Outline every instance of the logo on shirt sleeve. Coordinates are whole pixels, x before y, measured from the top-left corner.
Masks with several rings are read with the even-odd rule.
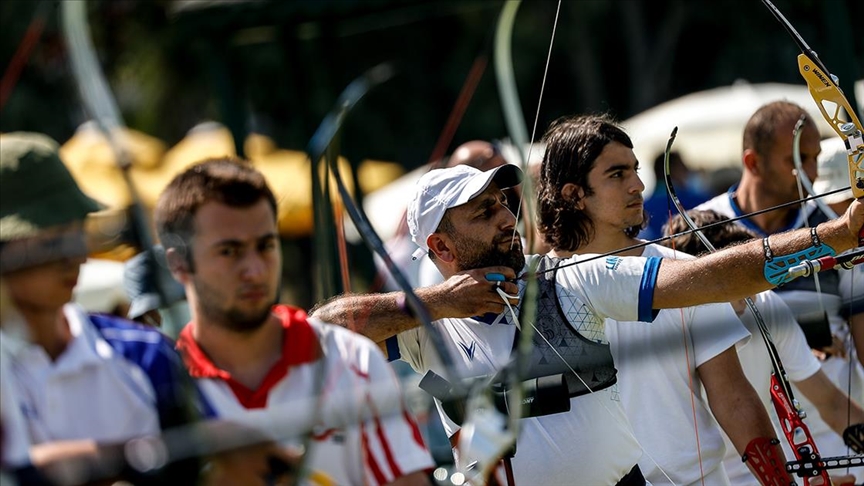
[[[622,261],[620,257],[612,256],[606,258],[606,268],[613,271],[616,271]]]

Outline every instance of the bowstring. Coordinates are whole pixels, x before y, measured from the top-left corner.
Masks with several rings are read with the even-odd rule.
[[[533,194],[532,188],[533,184],[529,166],[530,162],[539,122],[539,117],[546,85],[553,47],[560,15],[560,11],[562,2],[558,0],[551,37],[546,59],[537,106],[534,119],[531,136],[528,146],[528,151],[525,158],[522,162],[525,169],[526,176],[523,181],[523,189],[519,196],[519,203],[515,214],[517,222],[520,216],[522,205],[525,204],[531,205],[532,200],[531,196],[526,199],[526,193]],[[512,250],[516,235],[517,229],[515,225],[511,239],[511,248]],[[522,148],[517,147],[521,155]],[[536,227],[532,225],[531,232]],[[529,218],[534,211],[530,211]],[[534,238],[529,238],[530,242]]]
[[[803,127],[806,119],[806,115],[802,115],[796,123],[793,130],[793,157],[794,171],[799,195],[800,205],[800,217],[805,228],[810,229],[809,216],[807,212],[807,204],[803,202],[804,194],[804,180],[807,176],[803,169],[800,150],[800,140],[803,134]],[[818,271],[813,273],[815,288],[820,311],[827,317]],[[836,219],[837,215],[829,209],[830,214],[826,212],[826,216]],[[808,180],[808,190],[811,195],[815,194]],[[822,205],[817,203],[820,210],[825,211]]]
[[[695,402],[695,391],[692,369],[696,369],[694,364],[691,368],[690,353],[688,346],[686,327],[683,308],[679,308],[679,312],[681,325],[682,341],[686,367],[688,376],[688,384],[690,391],[690,400],[696,444],[697,454],[700,471],[700,482],[704,486],[705,482],[705,476],[703,459],[701,449],[701,444]],[[671,151],[677,132],[676,126],[667,142],[664,154],[664,180],[666,185],[667,207],[669,211],[669,219],[672,219],[671,206],[674,204],[677,211],[681,212],[682,208],[672,185],[671,170]],[[671,239],[671,248],[673,252],[673,259],[677,259],[676,239]]]

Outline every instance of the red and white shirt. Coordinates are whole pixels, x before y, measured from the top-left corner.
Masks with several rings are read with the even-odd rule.
[[[278,304],[272,311],[281,321],[284,329],[282,358],[270,370],[257,390],[251,390],[233,379],[229,373],[216,367],[193,339],[191,326],[186,326],[180,334],[177,347],[208,403],[218,417],[235,420],[258,428],[287,445],[301,444],[306,430],[313,429],[313,440],[308,444],[307,468],[315,474],[325,475],[336,484],[383,485],[412,472],[433,468],[434,464],[417,425],[402,399],[398,379],[376,345],[366,338],[342,328],[307,317],[303,310]]]

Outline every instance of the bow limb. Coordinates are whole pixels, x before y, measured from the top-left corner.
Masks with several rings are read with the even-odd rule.
[[[109,143],[130,198],[130,223],[136,244],[141,251],[152,251],[154,239],[151,234],[148,214],[130,173],[132,162],[128,148],[123,137],[124,122],[97,58],[90,34],[86,13],[87,2],[82,1],[61,2],[61,17],[63,32],[69,51],[73,73],[83,102],[87,111]],[[169,301],[162,279],[157,277],[153,282],[162,303]],[[168,307],[168,311],[174,323],[182,323],[182,319],[175,309]],[[159,275],[160,269],[153,254],[148,264],[155,269],[154,275]]]
[[[514,145],[518,148],[520,157],[524,159],[524,148],[528,141],[527,127],[524,118],[516,84],[512,60],[512,32],[517,12],[522,0],[508,0],[504,5],[500,14],[496,28],[494,54],[496,79],[499,91],[506,124]]]
[[[335,158],[331,158],[329,170],[332,174],[346,211],[369,249],[381,257],[400,289],[405,293],[406,301],[423,325],[429,332],[447,372],[447,379],[455,376],[452,372],[452,360],[439,333],[432,327],[429,312],[414,292],[403,273],[391,258],[379,236],[360,207],[355,204],[345,185]],[[313,165],[324,156],[340,129],[350,110],[371,88],[391,78],[396,72],[390,64],[381,64],[371,69],[350,83],[341,94],[334,109],[327,115],[312,137],[307,147],[307,152]]]
[[[445,371],[445,377],[454,388],[454,393],[460,397],[466,397],[469,410],[463,426],[464,430],[475,430],[474,434],[460,434],[460,446],[464,446],[462,436],[482,436],[480,442],[488,448],[490,443],[496,442],[495,450],[481,449],[471,449],[484,457],[479,457],[480,473],[488,475],[495,463],[515,442],[517,436],[513,421],[518,421],[518,411],[522,407],[511,407],[510,419],[504,417],[492,407],[488,407],[487,387],[477,384],[466,391],[456,373],[452,358],[440,332],[432,324],[431,316],[423,302],[417,297],[407,279],[388,253],[384,244],[361,208],[353,200],[345,185],[337,163],[331,157],[329,168],[346,211],[368,247],[381,258],[396,283],[404,293],[406,303],[428,333]],[[382,64],[371,69],[352,82],[341,94],[334,108],[323,121],[308,144],[307,151],[313,163],[321,158],[327,151],[350,110],[370,89],[392,77],[395,72],[389,64]],[[502,431],[496,426],[508,420],[511,425]],[[522,403],[521,399],[513,405]],[[521,389],[517,385],[514,390]]]

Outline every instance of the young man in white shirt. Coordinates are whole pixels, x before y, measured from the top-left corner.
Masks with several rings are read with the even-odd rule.
[[[722,464],[725,449],[721,427],[732,437],[739,457],[751,441],[760,437],[773,437],[771,422],[755,391],[745,380],[734,346],[749,339],[749,334],[728,303],[662,310],[649,326],[606,319],[605,330],[618,372],[621,403],[645,452],[639,464],[649,481],[655,484],[671,481],[675,484],[725,484],[728,480]],[[644,242],[635,237],[643,225],[644,217],[642,193],[644,186],[637,173],[638,165],[629,136],[609,118],[589,115],[558,119],[543,137],[549,151],[542,161],[538,224],[552,250],[549,255],[564,259],[577,254],[600,254],[633,246]],[[690,259],[689,255],[652,244],[622,252],[618,255]],[[573,180],[557,187],[552,181]],[[563,214],[561,208],[568,208],[569,214]]]
[[[272,438],[289,446],[305,446],[308,480],[329,484],[428,485],[427,473],[434,465],[418,428],[399,393],[399,382],[378,348],[366,338],[307,316],[301,309],[278,303],[282,264],[276,217],[277,203],[262,174],[240,159],[224,158],[205,161],[176,176],[160,196],[155,213],[156,226],[172,275],[184,285],[192,316],[191,322],[181,331],[177,346],[190,372],[218,417],[262,424],[273,434]]]
[[[198,416],[194,389],[171,342],[156,330],[142,327],[122,319],[104,315],[91,315],[71,302],[80,267],[88,253],[83,223],[87,215],[100,209],[97,203],[81,192],[58,156],[58,145],[46,135],[19,132],[0,135],[0,182],[3,188],[0,203],[0,271],[10,303],[18,312],[6,314],[0,334],[4,429],[12,435],[6,438],[2,461],[3,467],[37,474],[64,458],[74,459],[83,469],[61,471],[62,481],[82,481],[125,474],[117,468],[123,465],[122,443],[130,440],[157,435],[164,429],[188,424]],[[187,476],[176,476],[180,469],[170,472],[181,480],[195,480],[199,467],[193,463],[182,470]]]
[[[843,443],[843,436],[850,424],[864,424],[864,410],[841,389],[831,381],[821,368],[820,363],[811,352],[803,332],[798,325],[792,312],[779,296],[772,291],[758,293],[753,299],[772,340],[789,381],[795,386],[796,397],[801,403],[802,409],[809,414],[804,422],[809,426],[817,419],[826,424],[835,436],[837,442]],[[739,346],[738,351],[741,364],[748,381],[754,386],[764,406],[772,417],[776,415],[770,392],[772,368],[771,360],[759,332],[755,318],[742,301],[736,308],[742,321],[754,336],[752,340]],[[719,249],[753,239],[754,235],[741,226],[732,224],[718,224],[730,219],[713,211],[690,210],[688,214],[698,227],[709,227],[701,233]],[[732,484],[743,486],[752,483],[753,477],[738,457],[727,450],[724,466]],[[705,251],[704,244],[691,232],[663,243],[688,253],[698,254]],[[682,234],[688,229],[682,217],[676,215],[669,222],[665,230],[666,235]],[[813,438],[823,457],[830,457],[822,449],[824,440]],[[860,468],[836,471],[861,475]],[[840,479],[841,474],[836,474],[835,484],[847,484]]]

